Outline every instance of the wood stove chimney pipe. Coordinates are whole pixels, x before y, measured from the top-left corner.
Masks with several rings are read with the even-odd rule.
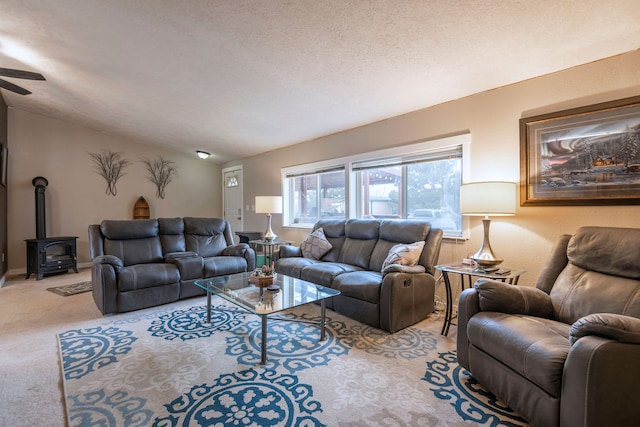
[[[49,181],[45,178],[40,176],[35,178],[31,181],[35,188],[35,196],[36,218],[36,239],[42,239],[46,238],[46,225],[45,202],[45,191]]]

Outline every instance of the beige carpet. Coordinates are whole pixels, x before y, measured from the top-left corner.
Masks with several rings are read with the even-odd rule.
[[[28,280],[21,276],[7,281],[0,291],[0,426],[65,426],[65,415],[61,382],[60,366],[56,334],[79,322],[103,317],[93,302],[91,293],[84,293],[63,298],[45,289],[90,280],[90,270],[86,269],[76,274],[72,272],[36,281],[34,277]]]

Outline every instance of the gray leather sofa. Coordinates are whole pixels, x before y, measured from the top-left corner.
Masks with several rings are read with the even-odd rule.
[[[92,262],[93,299],[103,314],[131,311],[168,303],[193,296],[204,295],[204,291],[192,283],[199,279],[249,271],[255,269],[255,252],[246,244],[234,245],[233,235],[228,222],[222,219],[185,217],[136,220],[106,220],[88,227],[90,254]]]
[[[321,220],[314,225],[313,231],[322,228],[327,239],[333,248],[318,260],[303,257],[299,246],[281,246],[276,264],[276,271],[317,284],[340,290],[342,294],[327,301],[327,306],[335,311],[370,325],[393,333],[426,318],[434,309],[434,296],[435,288],[434,269],[439,255],[443,234],[442,230],[431,228],[428,222],[413,220],[368,220],[351,219],[347,220]],[[424,248],[418,262],[419,269],[398,267],[397,271],[381,272],[383,264],[392,246],[398,243],[411,243],[425,240]]]
[[[601,227],[581,227],[574,236],[564,235],[559,238],[534,287],[514,286],[495,281],[482,279],[477,281],[474,288],[463,291],[459,300],[457,350],[458,362],[483,385],[521,414],[533,425],[541,427],[640,426],[640,260],[640,229]]]

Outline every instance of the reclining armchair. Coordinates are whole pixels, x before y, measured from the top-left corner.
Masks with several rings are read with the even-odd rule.
[[[478,279],[474,288],[463,291],[459,299],[457,347],[458,362],[479,382],[517,411],[533,425],[542,427],[563,426],[640,426],[640,229],[604,227],[582,227],[572,236],[564,235],[559,238],[534,287],[515,286],[487,279]]]

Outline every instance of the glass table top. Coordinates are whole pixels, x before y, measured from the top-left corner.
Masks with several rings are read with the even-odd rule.
[[[217,295],[255,314],[263,315],[274,313],[334,296],[339,295],[339,291],[302,280],[280,274],[277,275],[272,286],[266,287],[258,287],[248,281],[253,272],[247,272],[194,281],[195,285],[209,292]]]

